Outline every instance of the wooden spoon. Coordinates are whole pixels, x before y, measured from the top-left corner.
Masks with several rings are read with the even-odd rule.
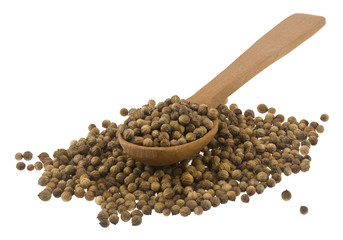
[[[291,51],[314,34],[325,25],[325,17],[305,14],[293,14],[284,20],[264,35],[222,72],[187,100],[191,102],[200,104],[202,103],[206,104],[210,107],[216,107],[220,104],[224,103],[225,99],[252,78],[264,69]],[[207,145],[215,135],[218,130],[218,121],[216,120],[213,127],[208,133],[198,140],[182,145],[170,147],[147,147],[141,146],[125,141],[120,134],[118,135],[120,143],[125,152],[134,159],[150,165],[159,166],[172,164],[188,158],[197,153]]]

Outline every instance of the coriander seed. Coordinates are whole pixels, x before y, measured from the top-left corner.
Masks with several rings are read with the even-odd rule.
[[[284,201],[289,201],[290,200],[292,196],[290,191],[286,190],[282,192],[281,196]]]
[[[123,107],[120,111],[120,115],[123,116],[127,116],[129,112],[128,113],[128,109],[124,108]]]
[[[137,226],[141,224],[142,222],[142,217],[138,215],[134,215],[136,216],[133,216],[131,220],[132,226]]]
[[[34,170],[34,165],[32,164],[28,164],[27,166],[27,170],[30,171]]]
[[[38,195],[39,198],[43,201],[49,201],[51,198],[51,192],[47,190],[42,190],[44,191],[41,191]]]
[[[316,129],[317,132],[319,133],[323,133],[324,131],[324,127],[322,125],[318,125]]]
[[[43,168],[43,164],[41,162],[37,161],[34,165],[34,168],[39,171],[40,170]]]
[[[259,104],[257,107],[258,112],[261,113],[266,113],[268,111],[268,107],[264,104]]]
[[[194,209],[194,214],[198,215],[202,215],[203,211],[203,208],[200,206],[196,206]]]
[[[248,194],[242,194],[241,197],[241,201],[244,203],[248,203],[250,199]]]
[[[72,198],[72,193],[68,191],[64,191],[61,195],[61,199],[65,202],[69,202]]]
[[[181,208],[180,211],[180,215],[184,217],[186,217],[190,215],[191,214],[191,210],[187,207],[185,206]]]
[[[21,153],[16,153],[15,155],[15,159],[19,161],[20,160],[22,160],[23,156]]]
[[[322,114],[320,118],[321,120],[321,121],[325,122],[329,120],[329,115],[327,114]]]
[[[120,213],[121,215],[121,217],[122,221],[126,222],[130,221],[131,217],[131,214],[126,210],[125,210]]]
[[[16,168],[21,171],[22,170],[24,170],[26,166],[27,165],[23,162],[19,162],[16,164]]]
[[[308,207],[304,206],[301,206],[300,208],[300,212],[302,215],[306,215],[308,212]]]
[[[113,214],[111,215],[110,215],[108,220],[109,220],[110,223],[116,225],[119,221],[119,216],[117,214]]]
[[[23,153],[23,158],[28,161],[32,159],[33,155],[30,151],[27,151]]]

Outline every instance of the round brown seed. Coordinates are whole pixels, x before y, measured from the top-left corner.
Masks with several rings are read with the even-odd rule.
[[[261,113],[266,113],[268,111],[268,107],[264,104],[259,104],[257,107],[258,112]]]
[[[120,115],[123,116],[127,116],[129,112],[128,113],[128,109],[124,108],[123,107],[120,111]]]
[[[131,220],[132,226],[137,226],[141,224],[142,222],[142,217],[138,215],[134,215],[136,216],[133,216]]]
[[[284,201],[289,201],[290,200],[292,196],[290,191],[286,190],[282,192],[281,196]]]
[[[180,211],[180,215],[184,217],[189,216],[191,214],[191,210],[187,207],[185,206],[181,208]]]
[[[329,115],[327,114],[322,114],[320,118],[321,120],[321,121],[325,122],[329,120]]]
[[[116,225],[119,221],[119,216],[117,214],[113,214],[111,215],[110,215],[109,219],[108,219],[110,223]]]
[[[28,164],[27,166],[27,170],[30,171],[34,170],[34,165],[32,164]]]
[[[47,190],[42,190],[44,191],[41,191],[38,195],[39,198],[43,201],[49,201],[51,198],[51,192]]]
[[[44,167],[43,166],[42,162],[37,161],[34,165],[34,168],[39,171],[40,170]]]
[[[304,206],[301,206],[300,208],[300,212],[302,215],[306,215],[308,212],[308,207]]]
[[[241,197],[241,201],[244,203],[248,203],[250,199],[248,194],[242,194]]]
[[[19,162],[16,164],[16,168],[21,171],[22,170],[24,170],[26,166],[27,165],[23,162]]]
[[[23,153],[23,158],[28,161],[32,159],[33,155],[30,151],[27,151]]]
[[[22,160],[23,156],[21,153],[16,153],[15,155],[15,159],[19,161],[20,160]]]

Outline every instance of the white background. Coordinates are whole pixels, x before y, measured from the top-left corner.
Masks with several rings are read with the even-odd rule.
[[[11,1],[0,1],[0,107],[1,144],[0,239],[111,239],[123,237],[141,239],[155,238],[166,239],[238,239],[271,239],[310,238],[342,239],[342,145],[342,73],[342,30],[343,16],[339,1],[292,0],[284,1],[200,1],[160,1],[141,0],[137,1],[45,1]],[[54,198],[48,202],[39,201],[37,195],[43,187],[38,186],[37,181],[42,172],[16,171],[14,156],[16,152],[32,151],[35,156],[44,151],[51,153],[58,148],[67,148],[70,140],[86,136],[88,124],[93,123],[100,127],[104,118],[119,123],[124,119],[118,114],[121,107],[139,107],[151,98],[159,101],[174,94],[187,98],[213,78],[260,37],[278,23],[293,13],[307,13],[326,16],[327,25],[310,39],[251,80],[229,98],[230,103],[237,103],[243,110],[250,108],[255,110],[257,105],[262,102],[277,109],[277,113],[320,122],[319,118],[322,113],[329,113],[330,121],[323,124],[326,130],[320,136],[318,145],[311,148],[312,162],[310,172],[284,177],[281,183],[259,195],[252,197],[249,204],[243,204],[239,200],[222,205],[199,216],[182,217],[178,216],[165,217],[158,214],[144,217],[140,227],[132,227],[130,223],[123,223],[104,229],[99,226],[96,216],[100,209],[94,202],[76,199],[66,203]],[[284,202],[280,196],[284,189],[289,189],[293,195],[292,201]],[[299,213],[300,204],[310,207],[308,215],[304,216]]]

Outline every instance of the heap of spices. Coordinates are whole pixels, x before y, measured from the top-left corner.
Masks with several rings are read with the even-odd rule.
[[[98,218],[100,226],[107,227],[111,224],[116,225],[119,221],[130,222],[134,226],[141,225],[143,215],[151,215],[153,211],[167,216],[174,215],[188,216],[193,213],[199,215],[215,207],[237,199],[247,204],[254,197],[281,182],[283,176],[288,176],[309,170],[312,159],[309,155],[310,148],[318,143],[318,133],[323,132],[323,127],[315,122],[310,122],[304,119],[298,120],[294,117],[285,118],[282,114],[275,114],[276,110],[263,104],[259,104],[258,111],[267,114],[257,117],[252,109],[243,111],[235,104],[221,105],[216,109],[209,109],[206,105],[191,104],[175,96],[157,104],[152,99],[140,109],[121,110],[121,115],[130,115],[123,125],[117,126],[117,124],[108,120],[102,121],[102,131],[93,124],[89,124],[87,136],[70,142],[68,149],[59,148],[51,156],[44,152],[38,155],[40,162],[33,164],[36,169],[43,167],[44,171],[37,183],[44,188],[37,196],[43,201],[49,201],[52,196],[66,202],[71,201],[73,196],[95,202],[101,209]],[[169,146],[186,143],[199,138],[213,127],[213,119],[218,119],[218,132],[206,147],[189,159],[169,166],[157,167],[146,165],[133,159],[124,152],[119,143],[118,134],[120,133],[128,140],[138,144],[152,146]],[[19,168],[25,169],[25,163],[19,162]]]

